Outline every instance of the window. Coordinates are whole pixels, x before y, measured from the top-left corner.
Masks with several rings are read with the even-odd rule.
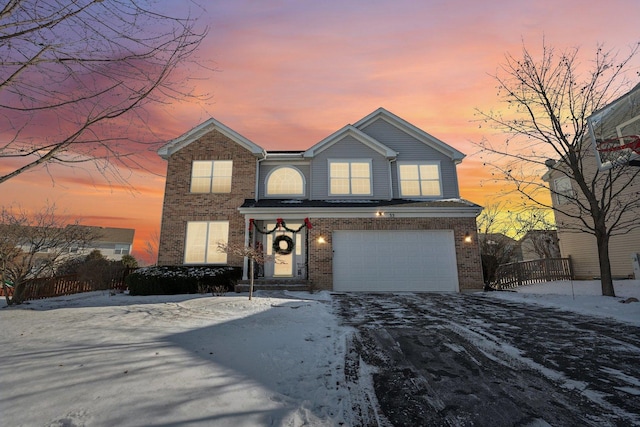
[[[267,177],[266,194],[270,196],[277,195],[281,195],[300,196],[304,195],[304,180],[302,174],[296,169],[292,167],[281,167],[272,171]]]
[[[227,260],[227,254],[218,251],[218,243],[227,244],[228,240],[229,225],[229,221],[213,221],[209,222],[187,222],[185,253],[184,260],[185,264],[226,264]]]
[[[562,204],[569,203],[570,199],[574,197],[574,193],[572,188],[571,179],[565,176],[554,180],[554,186],[555,196],[557,204]]]
[[[345,161],[335,161],[329,160],[330,195],[368,195],[372,194],[371,187],[371,160]]]
[[[438,197],[442,195],[439,163],[398,163],[400,190],[401,197]]]
[[[215,161],[193,161],[192,167],[191,188],[191,193],[227,193],[231,192],[232,160],[217,160]]]
[[[130,253],[129,252],[130,246],[127,244],[115,244],[115,247],[114,254],[122,255],[126,255]]]

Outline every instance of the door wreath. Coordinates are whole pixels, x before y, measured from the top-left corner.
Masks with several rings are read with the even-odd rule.
[[[291,253],[295,245],[293,240],[289,236],[283,235],[279,235],[274,239],[272,247],[275,253],[281,255],[287,255]],[[284,241],[288,245],[284,248],[280,247],[280,243]]]

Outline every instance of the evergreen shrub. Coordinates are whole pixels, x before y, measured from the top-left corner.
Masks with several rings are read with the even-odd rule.
[[[232,290],[236,281],[241,277],[241,269],[236,267],[181,266],[155,266],[140,268],[130,274],[125,279],[130,295],[163,295],[186,294],[213,292],[214,288]]]

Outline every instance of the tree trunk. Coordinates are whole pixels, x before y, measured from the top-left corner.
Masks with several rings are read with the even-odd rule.
[[[596,229],[595,231],[597,243],[600,272],[602,295],[607,296],[615,297],[615,293],[613,285],[610,259],[609,258],[609,236],[606,232],[606,226],[603,224],[596,224]]]
[[[23,282],[19,282],[15,284],[14,285],[14,292],[12,298],[12,304],[19,304],[23,303],[26,291],[26,284]]]

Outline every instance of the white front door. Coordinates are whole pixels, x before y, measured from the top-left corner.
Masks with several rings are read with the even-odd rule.
[[[275,257],[275,260],[265,263],[265,277],[296,277],[302,275],[301,268],[304,264],[304,257],[302,233],[304,229],[297,233],[290,232],[284,230],[277,230],[273,233],[265,235],[265,241],[264,243],[267,255]],[[293,241],[293,247],[291,253],[287,254],[279,254],[274,251],[273,246],[275,240],[279,236],[287,236]],[[299,223],[286,223],[287,227],[291,229],[297,229],[303,224]],[[277,224],[269,222],[266,226],[267,231],[273,229]],[[286,247],[286,243],[281,240],[280,245],[281,249]]]

